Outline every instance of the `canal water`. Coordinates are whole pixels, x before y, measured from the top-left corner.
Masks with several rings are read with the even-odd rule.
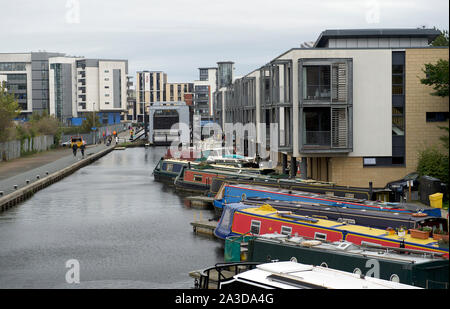
[[[205,219],[213,217],[213,211],[193,209],[185,205],[184,199],[170,188],[153,180],[152,170],[167,149],[160,148],[132,148],[122,151],[114,151],[90,165],[37,193],[32,198],[0,215],[0,288],[135,288],[166,289],[193,288],[193,279],[188,276],[189,271],[205,268],[223,260],[223,243],[213,238],[194,234],[190,222],[201,216]],[[70,284],[66,283],[66,273],[72,274],[74,264],[66,265],[68,260],[77,260],[79,264],[80,284]]]

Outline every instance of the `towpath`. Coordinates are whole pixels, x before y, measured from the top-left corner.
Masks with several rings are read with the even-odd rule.
[[[74,157],[71,148],[60,148],[23,157],[7,162],[0,162],[0,196],[3,191],[3,197],[16,190],[15,186],[19,189],[44,177],[48,174],[52,174],[77,162],[82,160],[80,149],[76,152],[78,156]],[[95,154],[107,148],[106,144],[100,144],[98,145],[88,145],[85,151],[85,157]],[[119,133],[119,137],[123,142],[128,136],[128,131],[126,131]],[[114,147],[115,143],[113,142],[110,147]]]

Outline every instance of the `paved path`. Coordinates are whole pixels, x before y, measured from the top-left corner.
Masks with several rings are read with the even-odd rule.
[[[15,191],[14,187],[16,184],[18,189],[27,185],[27,180],[32,183],[38,180],[37,175],[41,178],[45,177],[47,174],[52,174],[77,162],[78,161],[82,160],[81,152],[78,149],[76,158],[74,157],[71,149],[64,148],[62,149],[52,150],[13,160],[9,162],[0,162],[0,192],[3,192],[3,196]],[[96,153],[107,148],[103,143],[99,145],[90,145],[86,147],[85,154],[86,157]],[[119,137],[123,140],[128,136],[128,132],[126,131],[119,134]],[[114,141],[110,147],[114,147]]]

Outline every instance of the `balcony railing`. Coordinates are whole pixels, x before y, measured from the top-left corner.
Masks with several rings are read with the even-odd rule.
[[[330,147],[331,145],[331,131],[307,131],[305,132],[305,136],[304,145],[307,146],[326,146]]]
[[[331,97],[331,90],[329,85],[310,85],[306,86],[306,92],[304,96],[305,101],[306,100],[323,101],[330,101]]]

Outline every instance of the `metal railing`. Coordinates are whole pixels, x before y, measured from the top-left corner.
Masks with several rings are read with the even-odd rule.
[[[311,145],[324,146],[331,146],[331,131],[307,131],[306,130],[305,135],[304,145],[313,146]]]

